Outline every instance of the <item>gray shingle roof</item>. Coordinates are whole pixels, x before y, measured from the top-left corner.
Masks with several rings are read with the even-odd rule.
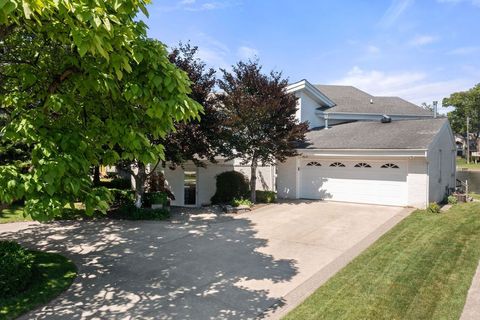
[[[416,105],[398,97],[375,97],[359,89],[352,86],[328,85],[315,85],[315,87],[336,103],[336,106],[325,110],[325,112],[337,112],[360,113],[386,114],[389,115],[423,115],[427,116],[432,115],[432,113]],[[369,103],[372,99],[373,103]]]
[[[307,143],[299,147],[302,149],[426,149],[442,127],[448,120],[445,118],[430,118],[432,119],[392,121],[391,123],[371,122],[356,122],[334,126],[332,128],[319,130],[312,130],[306,134]]]

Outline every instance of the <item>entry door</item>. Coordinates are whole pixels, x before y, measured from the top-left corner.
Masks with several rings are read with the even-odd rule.
[[[194,205],[196,205],[197,183],[197,171],[195,170],[189,170],[191,171],[186,170],[185,172],[184,170],[184,205],[196,206]]]
[[[307,160],[302,163],[300,170],[300,194],[301,198],[310,199],[319,199],[350,202],[389,205],[407,205],[407,165],[405,161],[382,161],[352,160],[348,161],[344,160]]]

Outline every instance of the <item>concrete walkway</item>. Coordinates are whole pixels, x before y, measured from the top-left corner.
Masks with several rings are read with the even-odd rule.
[[[61,222],[25,225],[25,229],[0,226],[0,238],[14,239],[29,247],[63,254],[71,258],[79,267],[79,275],[69,290],[47,305],[24,316],[23,319],[217,319],[252,319],[260,316],[277,318],[290,310],[412,210],[394,207],[318,202],[296,202],[268,206],[245,214],[228,215],[211,212],[177,215],[173,222],[94,221],[82,222]]]
[[[461,320],[476,320],[480,319],[480,261],[473,279],[472,284],[468,292],[466,303],[460,319]]]

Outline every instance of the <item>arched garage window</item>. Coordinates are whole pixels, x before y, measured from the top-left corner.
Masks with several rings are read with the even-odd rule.
[[[371,168],[371,164],[370,166],[368,163],[358,163],[353,167],[360,168]]]
[[[383,165],[382,164],[381,168],[399,168],[399,166],[395,164],[391,163],[388,163]]]
[[[306,164],[308,165],[305,166],[315,166],[319,167],[322,165],[318,162],[316,161],[312,161]]]
[[[345,165],[343,163],[339,162],[335,162],[331,164],[330,163],[330,167],[345,167]]]

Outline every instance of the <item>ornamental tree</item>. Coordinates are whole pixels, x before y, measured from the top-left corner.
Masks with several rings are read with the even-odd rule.
[[[237,157],[241,158],[245,164],[250,164],[251,170],[250,188],[251,192],[251,201],[255,203],[256,171],[258,165],[274,165],[277,161],[282,162],[288,157],[297,156],[296,146],[305,140],[305,134],[308,128],[307,122],[299,123],[296,118],[297,100],[293,94],[285,92],[289,81],[283,78],[281,73],[272,71],[268,74],[263,73],[258,61],[249,61],[247,62],[239,62],[233,67],[231,72],[222,69],[223,77],[218,83],[222,93],[218,94],[218,106],[226,116],[225,127],[228,133],[228,140]]]
[[[147,39],[145,23],[133,19],[141,9],[146,15],[145,0],[86,1],[51,0],[8,0],[0,2],[0,40],[2,44],[0,58],[0,104],[7,122],[0,132],[0,143],[20,143],[31,151],[26,163],[9,162],[0,164],[0,202],[8,202],[25,197],[25,211],[38,221],[53,218],[67,205],[79,201],[85,204],[87,214],[108,208],[109,192],[104,188],[93,187],[89,173],[90,166],[113,164],[122,159],[150,163],[163,156],[163,146],[150,143],[149,135],[158,138],[166,135],[174,126],[175,122],[196,118],[202,107],[188,97],[190,83],[186,74],[169,62],[166,48],[158,41]]]

